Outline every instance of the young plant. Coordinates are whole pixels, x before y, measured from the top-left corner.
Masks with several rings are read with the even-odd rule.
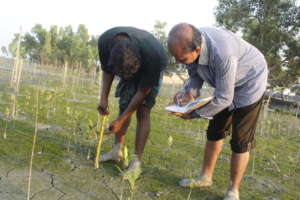
[[[33,160],[35,149],[37,135],[38,127],[38,118],[39,102],[39,91],[38,89],[36,96],[36,105],[35,118],[36,116],[35,123],[35,128],[33,140],[32,146],[31,157],[29,167],[29,172],[28,185],[27,200],[30,200],[30,196],[31,182],[32,170]]]
[[[129,199],[133,199],[134,192],[136,187],[135,188],[135,183],[138,178],[140,177],[141,173],[142,173],[141,168],[136,169],[136,170],[130,172],[134,172],[132,173],[126,173],[126,171],[121,169],[119,166],[116,166],[119,171],[120,171],[122,178],[122,188],[121,197],[123,198],[124,185],[124,181],[127,180],[130,186],[130,190],[131,196]],[[128,155],[128,150],[126,146],[124,148],[124,160],[123,167],[126,166],[126,162],[127,163],[127,167],[129,162]],[[131,160],[135,159],[135,156],[133,156],[133,158]]]
[[[136,168],[138,169],[133,170],[129,171],[131,172],[125,171],[122,173],[123,179],[127,180],[129,182],[132,192],[135,188],[135,182],[141,175],[142,171],[140,167]],[[130,160],[132,161],[137,158],[134,155],[133,158]]]
[[[47,97],[48,107],[46,117],[48,120],[50,117],[50,113],[51,109],[53,106],[53,92],[51,92]]]
[[[168,148],[170,152],[173,142],[173,137],[170,135],[168,138]]]
[[[89,144],[88,147],[87,160],[91,159],[90,158],[91,152],[92,141],[97,138],[97,135],[95,130],[95,126],[92,120],[89,119],[88,121],[87,130],[87,139]]]
[[[10,112],[8,107],[6,108],[5,117],[5,127],[3,135],[3,136],[4,141],[7,137],[7,131],[8,121],[10,116]]]

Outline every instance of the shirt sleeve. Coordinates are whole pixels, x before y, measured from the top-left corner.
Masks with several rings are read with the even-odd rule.
[[[210,118],[220,112],[224,109],[228,107],[232,104],[234,95],[235,80],[237,67],[237,58],[230,56],[218,65],[216,66],[215,85],[214,98],[210,103],[203,107],[195,111],[200,117],[206,118]]]
[[[188,65],[187,69],[188,68],[189,79],[187,81],[184,87],[184,92],[187,93],[192,93],[192,94],[194,97],[195,98],[200,96],[200,90],[202,87],[204,82],[198,74],[197,72],[197,68],[195,67],[189,67]]]

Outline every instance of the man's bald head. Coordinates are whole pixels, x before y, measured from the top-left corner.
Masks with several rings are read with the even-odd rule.
[[[201,35],[200,31],[196,29],[193,25],[185,23],[181,23],[174,26],[169,33],[168,40],[168,47],[171,52],[175,48],[181,48],[184,53],[188,53],[196,49],[196,48],[201,46]]]

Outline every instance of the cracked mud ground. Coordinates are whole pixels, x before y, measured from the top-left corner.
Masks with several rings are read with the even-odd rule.
[[[63,140],[52,132],[40,130],[39,140],[34,158],[33,170],[32,173],[30,199],[33,200],[108,200],[120,199],[126,196],[130,196],[128,184],[124,183],[114,163],[109,163],[101,164],[99,169],[94,169],[93,160],[86,160],[80,151],[85,152],[85,147],[78,147],[77,153],[73,152],[66,152],[66,148],[63,144]],[[0,200],[22,200],[27,199],[29,169],[28,169],[30,157],[29,158],[30,137],[30,133],[15,131],[9,132],[9,136],[6,140],[0,139]],[[134,199],[149,199],[148,194],[137,189],[134,192]],[[31,128],[27,124],[23,126]],[[76,146],[71,146],[72,150]]]
[[[79,200],[83,199],[88,200],[100,199],[107,200],[120,199],[121,189],[120,185],[122,181],[120,177],[115,177],[104,175],[102,171],[106,170],[104,168],[95,170],[88,166],[81,165],[76,167],[76,170],[72,169],[67,173],[55,173],[40,169],[35,169],[32,174],[31,191],[30,200]],[[22,200],[27,199],[28,171],[28,168],[17,168],[6,164],[2,162],[0,169],[0,200]],[[141,191],[135,191],[135,198],[140,199],[148,199]]]

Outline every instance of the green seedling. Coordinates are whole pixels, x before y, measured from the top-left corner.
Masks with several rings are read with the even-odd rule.
[[[169,150],[170,150],[173,143],[173,138],[174,137],[170,136],[168,138],[168,144]]]
[[[135,189],[135,184],[136,180],[140,177],[142,172],[141,168],[137,168],[136,170],[133,170],[128,173],[124,172],[123,175],[123,179],[128,181],[132,190]]]
[[[10,114],[9,108],[7,106],[5,113],[5,127],[3,135],[3,136],[4,141],[7,137],[7,130],[8,122]]]
[[[129,159],[127,146],[125,145],[123,154],[124,156],[123,167],[126,168],[128,167],[129,163]]]
[[[39,103],[39,91],[38,89],[36,96],[36,102],[35,121],[35,129],[34,133],[32,146],[31,157],[29,167],[28,185],[27,198],[27,200],[31,199],[30,198],[31,181],[32,172],[33,160],[35,149],[37,137],[38,127],[38,119]]]
[[[89,119],[88,121],[88,125],[84,128],[82,128],[82,130],[84,134],[84,135],[88,141],[89,144],[88,147],[87,160],[91,159],[90,158],[91,151],[92,141],[97,138],[97,135],[95,129],[96,126],[94,125],[93,121]]]

